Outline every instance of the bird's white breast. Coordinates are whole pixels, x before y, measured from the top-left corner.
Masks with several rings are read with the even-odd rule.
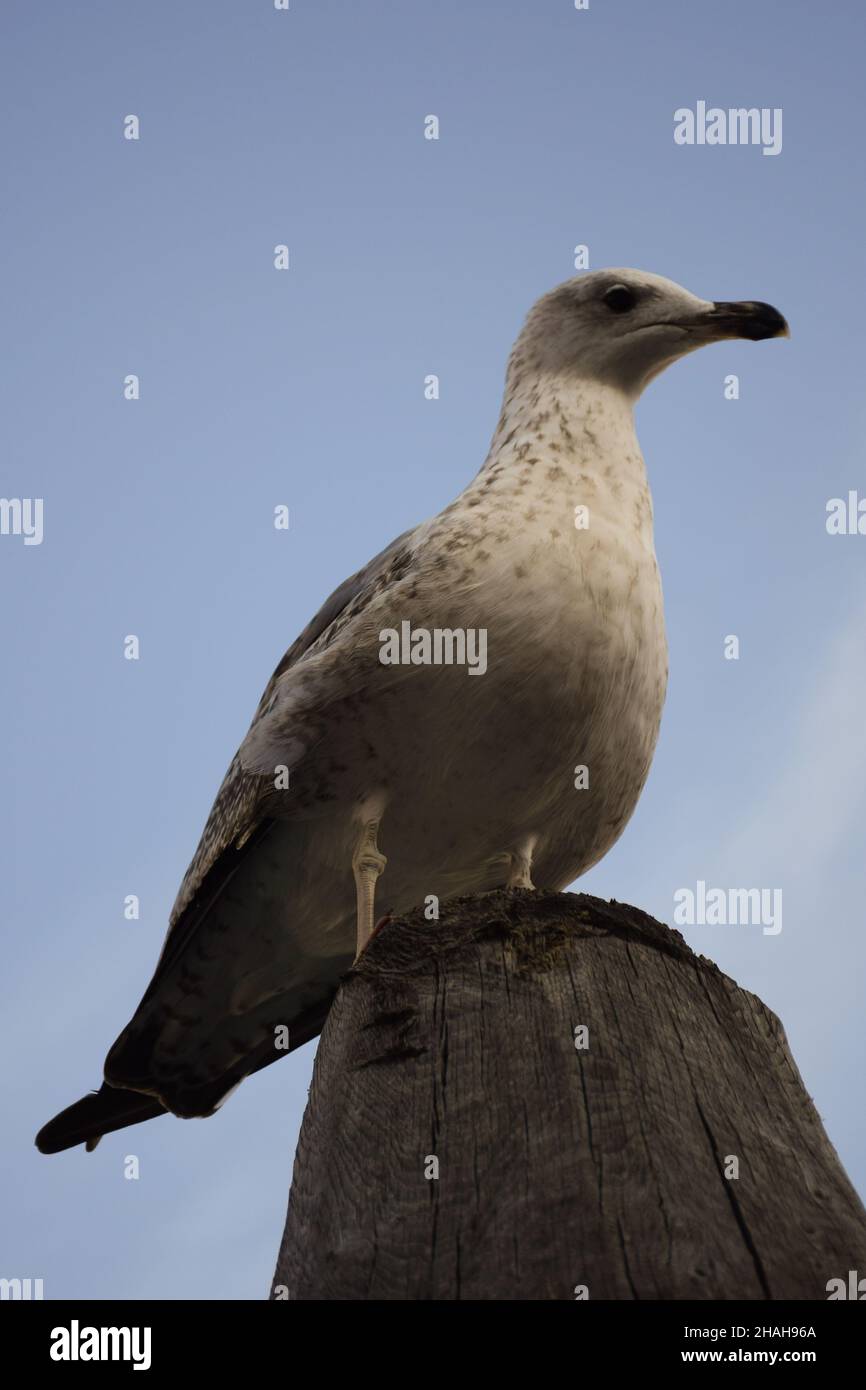
[[[436,748],[435,778],[446,768],[452,790],[452,839],[494,854],[502,838],[538,834],[544,885],[564,885],[603,854],[631,816],[647,774],[658,732],[667,674],[662,596],[652,537],[652,507],[644,468],[628,410],[616,402],[568,402],[542,396],[532,402],[532,415],[501,423],[486,467],[453,505],[422,530],[420,558],[450,554],[448,569],[430,570],[416,594],[416,611],[446,626],[460,622],[486,631],[487,670],[476,678],[453,670],[417,673],[418,708],[439,712],[420,719],[426,740]],[[423,757],[420,746],[412,774],[420,801]],[[575,768],[588,768],[589,788],[575,788]]]

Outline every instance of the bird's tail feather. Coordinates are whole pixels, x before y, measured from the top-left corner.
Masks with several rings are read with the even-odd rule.
[[[83,1143],[90,1152],[103,1135],[172,1111],[154,1095],[123,1086],[103,1083],[99,1091],[93,1092],[64,1110],[45,1125],[36,1136],[36,1145],[40,1152],[48,1154],[56,1153]],[[280,1059],[287,1053],[275,1050],[272,1033],[234,1068],[197,1093],[194,1105],[191,1101],[184,1110],[187,1116],[212,1114],[244,1078]],[[336,990],[336,984],[309,1007],[291,1018],[289,1051],[293,1051],[320,1034]]]
[[[36,1145],[40,1152],[47,1154],[56,1153],[83,1143],[89,1151],[95,1148],[102,1135],[167,1113],[166,1109],[156,1098],[132,1090],[116,1088],[103,1084],[99,1091],[93,1092],[62,1111],[45,1125],[37,1134]]]

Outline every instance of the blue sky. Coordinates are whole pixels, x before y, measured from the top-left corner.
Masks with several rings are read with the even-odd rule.
[[[704,298],[770,300],[790,318],[791,342],[719,345],[682,361],[651,386],[636,415],[653,491],[671,654],[669,697],[651,778],[627,833],[579,887],[634,903],[672,923],[675,890],[696,884],[781,887],[785,925],[777,937],[753,927],[685,927],[686,939],[779,1013],[807,1087],[855,1185],[866,1192],[862,1094],[864,941],[862,895],[866,769],[866,537],[827,535],[826,501],[866,487],[863,464],[863,10],[783,0],[698,7],[686,0],[502,3],[294,0],[286,14],[267,1],[6,5],[3,21],[2,135],[9,187],[5,212],[7,360],[3,378],[3,496],[45,498],[43,544],[0,536],[6,678],[0,696],[13,795],[4,799],[3,1158],[3,1276],[43,1277],[46,1297],[260,1298],[266,1294],[282,1229],[294,1148],[312,1063],[311,1046],[247,1082],[217,1117],[202,1123],[164,1119],[50,1160],[36,1154],[32,1135],[54,1112],[99,1082],[103,1057],[148,981],[179,883],[222,775],[276,661],[330,590],[399,532],[443,507],[480,467],[497,417],[505,358],[531,301],[573,272],[572,247],[587,243],[592,267],[631,265],[669,276]],[[697,104],[783,108],[783,150],[676,145],[673,111]],[[274,244],[290,245],[291,270],[273,270]],[[141,661],[123,660],[125,634],[141,637]],[[123,920],[126,894],[141,896],[141,921]],[[275,504],[291,507],[290,531],[272,529]],[[141,400],[122,399],[126,374],[140,375]],[[121,138],[126,114],[140,116],[140,141]],[[740,636],[740,661],[723,660],[726,634]],[[125,1154],[139,1156],[140,1181],[123,1179]],[[440,376],[440,400],[424,400],[423,378]],[[740,400],[724,400],[726,374],[739,374]],[[439,116],[440,140],[423,139],[424,116]]]

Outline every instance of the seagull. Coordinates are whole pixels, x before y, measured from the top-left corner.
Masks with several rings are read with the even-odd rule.
[[[654,549],[652,500],[632,414],[641,392],[667,365],[702,346],[731,338],[761,340],[789,334],[784,316],[767,303],[705,301],[658,274],[614,268],[571,278],[534,304],[509,356],[502,409],[485,463],[463,492],[439,514],[400,536],[334,592],[280,661],[228,770],[177,898],[155,973],[133,1017],[107,1054],[103,1085],[52,1119],[36,1137],[41,1152],[56,1152],[167,1112],[186,1118],[211,1115],[244,1078],[319,1034],[336,989],[375,930],[377,895],[394,915],[415,906],[498,889],[565,888],[599,860],[622,834],[644,786],[656,743],[668,678],[661,582]]]

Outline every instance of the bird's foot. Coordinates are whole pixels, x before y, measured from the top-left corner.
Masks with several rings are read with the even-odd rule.
[[[531,836],[515,849],[509,852],[507,857],[509,862],[508,875],[506,881],[506,889],[526,889],[533,890],[535,886],[532,881],[531,874],[532,859],[537,837]]]

